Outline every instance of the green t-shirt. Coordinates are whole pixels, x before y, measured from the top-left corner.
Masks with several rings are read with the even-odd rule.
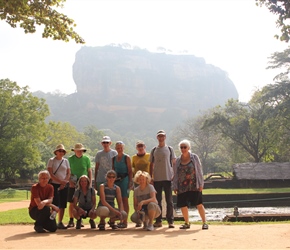
[[[80,178],[80,176],[84,175],[88,176],[88,171],[91,167],[90,158],[84,155],[83,156],[79,158],[75,155],[73,155],[68,158],[68,160],[70,165],[71,173],[72,174],[77,176],[77,178]]]

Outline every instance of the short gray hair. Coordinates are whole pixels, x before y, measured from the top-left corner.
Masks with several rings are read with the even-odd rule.
[[[190,152],[191,146],[191,144],[189,140],[185,139],[181,141],[180,141],[178,145],[179,150],[181,151],[180,148],[181,145],[186,145],[188,148]]]
[[[48,170],[43,170],[39,172],[38,175],[38,179],[39,179],[41,175],[47,175],[49,179],[50,177],[51,179],[50,172],[49,174]]]

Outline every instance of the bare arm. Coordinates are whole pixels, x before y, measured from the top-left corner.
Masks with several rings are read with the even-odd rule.
[[[90,181],[90,187],[92,187],[92,170],[90,167],[88,170],[88,177]]]
[[[127,156],[126,163],[127,163],[128,175],[129,179],[128,188],[131,188],[132,184],[132,178],[133,174],[132,171],[131,160],[129,156]]]
[[[96,179],[97,181],[97,176],[99,168],[99,164],[97,161],[95,164],[95,179],[94,177],[95,183],[95,189],[97,189],[97,184]]]

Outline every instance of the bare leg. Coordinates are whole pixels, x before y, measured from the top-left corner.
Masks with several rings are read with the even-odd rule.
[[[203,204],[201,204],[197,205],[197,207],[198,211],[203,223],[205,223],[206,222],[205,211]]]
[[[69,217],[72,218],[73,218],[73,203],[69,203]]]
[[[62,222],[64,214],[65,209],[64,208],[60,208],[58,214],[58,221],[59,223]]]
[[[154,215],[156,215],[156,211],[152,209],[153,210],[148,210],[148,220],[149,220],[148,222],[151,226],[153,223],[153,221],[156,216]]]
[[[124,208],[124,210],[128,215],[129,213],[129,209],[128,198],[127,197],[123,197],[122,199]],[[125,224],[127,224],[127,219],[126,219],[122,222]]]
[[[189,217],[188,208],[186,205],[185,207],[181,207],[181,211],[184,218],[185,223],[187,223],[188,225],[189,221]]]

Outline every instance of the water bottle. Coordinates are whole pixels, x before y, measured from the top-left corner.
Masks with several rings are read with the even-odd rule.
[[[50,216],[50,220],[54,220],[56,218],[57,212],[55,211],[53,211]]]

